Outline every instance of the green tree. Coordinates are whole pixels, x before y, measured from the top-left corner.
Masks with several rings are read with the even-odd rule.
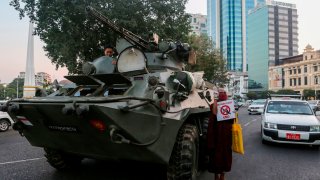
[[[20,99],[23,95],[23,93],[24,79],[22,78],[15,78],[12,82],[8,84],[8,87],[14,90],[13,92],[14,94],[13,93],[12,98],[16,98],[17,96],[17,82],[18,84],[18,96]]]
[[[59,0],[55,1],[43,0],[11,0],[10,4],[20,13],[20,17],[29,16],[36,25],[35,32],[45,44],[44,49],[47,55],[56,66],[57,69],[66,66],[70,73],[78,73],[81,68],[81,64],[86,61],[91,61],[103,54],[101,49],[104,44],[108,43],[115,44],[116,39],[116,35],[103,25],[87,15],[84,8],[89,4],[117,24],[141,36],[150,32],[156,32],[162,38],[171,38],[179,40],[184,40],[189,32],[190,26],[188,21],[189,17],[185,12],[185,5],[188,0],[107,0],[93,0],[89,1],[85,0]]]
[[[304,89],[303,91],[303,95],[304,99],[309,100],[309,99],[313,99],[315,95],[315,94],[314,90],[310,89]]]
[[[271,94],[277,94],[273,91],[267,90],[268,91],[263,91],[260,93],[260,97],[258,98],[265,99],[269,98]]]
[[[204,71],[205,75],[204,76],[207,80],[218,86],[222,86],[228,83],[230,81],[227,77],[226,61],[224,60],[222,55],[219,49],[215,49],[213,45],[213,42],[205,35],[198,36],[196,35],[193,35],[189,36],[189,42],[194,50],[196,51],[197,58],[197,62],[196,65],[190,66],[186,69],[193,71]]]
[[[251,91],[250,93],[249,91],[246,95],[249,100],[257,99],[257,94],[256,93]]]
[[[275,93],[280,94],[294,95],[297,94],[294,90],[288,89],[282,89],[280,90],[279,90]]]

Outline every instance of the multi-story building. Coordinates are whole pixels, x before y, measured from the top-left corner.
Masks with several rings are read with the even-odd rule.
[[[51,76],[47,73],[43,72],[39,72],[35,75],[35,79],[36,85],[40,85],[41,86],[45,84],[51,83],[52,81]],[[26,78],[25,77],[25,72],[20,72],[18,77],[22,79]]]
[[[43,72],[42,72],[38,72],[35,77],[36,83],[41,84],[39,85],[48,84],[52,82],[51,76],[47,73]]]
[[[263,0],[207,0],[208,27],[208,33],[211,38],[215,41],[216,47],[221,49],[227,61],[227,66],[228,70],[233,71],[241,71],[245,72],[247,68],[246,65],[247,54],[246,41],[247,41],[246,34],[246,23],[247,13],[249,9],[254,7],[257,3],[265,1]]]
[[[207,17],[206,15],[196,14],[190,14],[191,18],[190,16],[190,21],[191,31],[192,29],[191,33],[194,34],[199,35],[203,34],[207,35]]]
[[[269,90],[276,91],[282,89],[291,89],[302,94],[304,89],[320,90],[320,50],[315,51],[311,45],[307,45],[302,54],[295,56],[287,57],[289,58],[280,59],[280,65],[273,66],[269,68]]]
[[[229,97],[230,96],[232,97],[237,96],[243,97],[245,96],[243,95],[248,93],[248,79],[247,72],[229,72],[228,75],[229,82],[226,89]]]
[[[298,18],[296,6],[293,4],[267,0],[265,4],[260,4],[253,9],[249,10],[247,23],[248,29],[247,28],[248,38],[248,66],[249,86],[249,90],[256,91],[268,89],[268,68],[272,66],[281,64],[282,59],[288,57],[298,55]]]

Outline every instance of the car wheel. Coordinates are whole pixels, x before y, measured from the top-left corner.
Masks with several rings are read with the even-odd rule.
[[[9,121],[5,119],[1,119],[0,122],[0,131],[3,132],[8,130],[10,125]]]
[[[250,115],[253,113],[249,112],[249,116]]]

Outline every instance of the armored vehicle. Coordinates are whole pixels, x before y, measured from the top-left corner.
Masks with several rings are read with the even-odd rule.
[[[144,40],[139,36],[123,28],[119,27],[106,17],[91,7],[87,7],[87,12],[92,16],[122,37],[117,43],[116,47],[119,54],[116,58],[104,56],[83,64],[83,74],[64,77],[74,83],[74,87],[65,91],[61,91],[45,97],[24,98],[11,100],[2,109],[7,110],[15,122],[13,128],[28,139],[31,145],[44,148],[46,158],[50,165],[59,170],[68,168],[81,163],[82,158],[129,160],[163,164],[167,166],[167,179],[196,179],[197,172],[203,167],[205,160],[205,147],[207,123],[213,98],[213,94],[205,85],[201,72],[190,72],[184,71],[185,64],[194,59],[193,53],[188,45],[180,42],[166,41],[157,41],[157,36],[153,35],[149,40]]]

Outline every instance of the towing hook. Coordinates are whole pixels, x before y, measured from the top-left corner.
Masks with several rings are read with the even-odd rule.
[[[113,143],[120,144],[124,143],[126,144],[130,144],[130,140],[126,139],[125,137],[120,134],[119,135],[119,130],[116,126],[112,125],[110,127],[110,138]]]

